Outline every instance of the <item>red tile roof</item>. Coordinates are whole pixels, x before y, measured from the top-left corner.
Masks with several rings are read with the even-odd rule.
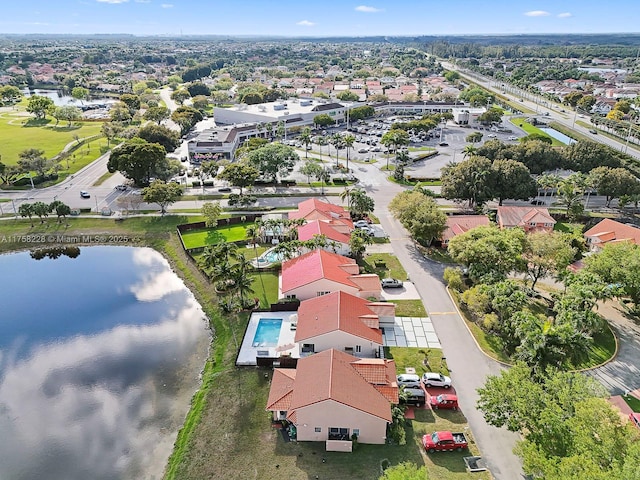
[[[497,206],[497,216],[500,225],[506,228],[518,226],[525,226],[529,223],[546,223],[555,224],[556,222],[549,213],[547,208],[541,207],[507,206]]]
[[[282,291],[286,292],[321,279],[325,278],[338,283],[357,288],[357,284],[353,282],[352,277],[360,270],[355,261],[349,258],[322,250],[316,250],[282,263]]]
[[[327,220],[331,220],[348,225],[352,230],[353,224],[350,215],[342,206],[332,204],[313,198],[299,203],[297,211],[289,212],[288,217],[292,219],[304,218],[308,220],[322,219]]]
[[[598,243],[602,244],[617,241],[630,241],[640,246],[640,229],[629,225],[623,224],[614,220],[608,219],[604,219],[593,227],[584,233],[584,237],[587,239],[591,238],[599,240],[591,243]]]
[[[377,320],[378,316],[368,307],[369,301],[341,291],[302,301],[298,310],[298,318],[295,341],[298,342],[327,333],[339,330],[382,345],[382,334],[379,328],[372,328],[366,325],[372,320]]]
[[[298,233],[298,239],[302,241],[311,240],[314,235],[325,235],[329,241],[330,240],[345,244],[349,244],[350,236],[340,232],[333,227],[329,222],[321,220],[313,220],[305,224],[297,227]]]
[[[267,402],[267,410],[272,410],[288,411],[290,407],[294,383],[296,376],[296,369],[274,369],[274,372]]]
[[[288,417],[291,418],[296,415],[296,410],[328,400],[332,400],[377,417],[389,422],[392,420],[391,415],[390,400],[382,393],[375,388],[385,387],[378,383],[375,387],[363,377],[354,366],[354,362],[362,362],[357,358],[342,352],[332,349],[300,359],[297,364],[295,380]],[[386,385],[391,390],[395,389],[397,397],[397,385],[395,381],[395,364],[388,360],[378,360],[389,364],[385,366],[392,382]]]
[[[469,230],[478,226],[485,226],[490,224],[489,218],[484,215],[452,215],[447,217],[446,224],[446,229],[443,233],[441,238],[443,242],[447,242],[452,238]]]

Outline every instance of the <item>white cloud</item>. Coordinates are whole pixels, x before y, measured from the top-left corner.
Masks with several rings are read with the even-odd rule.
[[[568,18],[574,16],[569,12],[565,12],[557,15],[560,18]]]
[[[96,0],[97,2],[102,3],[117,4],[126,3],[130,0]]]
[[[133,0],[137,3],[151,3],[151,0]]]
[[[526,17],[527,16],[534,17],[550,16],[549,12],[540,10],[537,10],[533,11],[525,12]]]
[[[174,5],[172,4],[161,4],[161,7],[165,9],[172,8],[173,8]]]
[[[316,23],[307,20],[304,20],[297,22],[296,25],[305,26],[314,26],[315,24]]]
[[[355,10],[360,12],[371,13],[375,13],[384,11],[384,9],[380,9],[375,7],[362,5],[356,7]]]

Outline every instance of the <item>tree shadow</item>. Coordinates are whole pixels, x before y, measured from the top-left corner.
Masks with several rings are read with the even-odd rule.
[[[224,235],[217,230],[210,230],[205,238],[205,244],[208,245],[212,245],[220,243],[225,241],[225,239]]]
[[[81,128],[82,127],[81,125],[73,124],[71,126],[64,124],[66,125],[56,125],[47,127],[51,130],[58,132],[67,132],[77,130]]]
[[[52,120],[47,118],[43,119],[34,118],[30,118],[24,122],[22,126],[27,128],[48,126],[51,121]]]

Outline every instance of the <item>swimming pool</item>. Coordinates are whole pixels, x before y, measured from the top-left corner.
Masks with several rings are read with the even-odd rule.
[[[271,250],[266,251],[263,255],[258,258],[258,263],[262,264],[282,262],[284,257],[282,252],[278,252],[273,249],[269,249]]]
[[[283,319],[262,318],[258,322],[252,345],[255,347],[273,347],[277,346]]]

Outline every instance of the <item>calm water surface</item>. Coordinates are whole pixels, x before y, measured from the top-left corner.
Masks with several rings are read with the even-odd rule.
[[[122,247],[82,247],[79,257],[33,260],[28,252],[0,256],[0,480],[84,480],[159,479],[199,381],[198,376],[206,358],[209,335],[201,308],[161,255],[151,249]]]

